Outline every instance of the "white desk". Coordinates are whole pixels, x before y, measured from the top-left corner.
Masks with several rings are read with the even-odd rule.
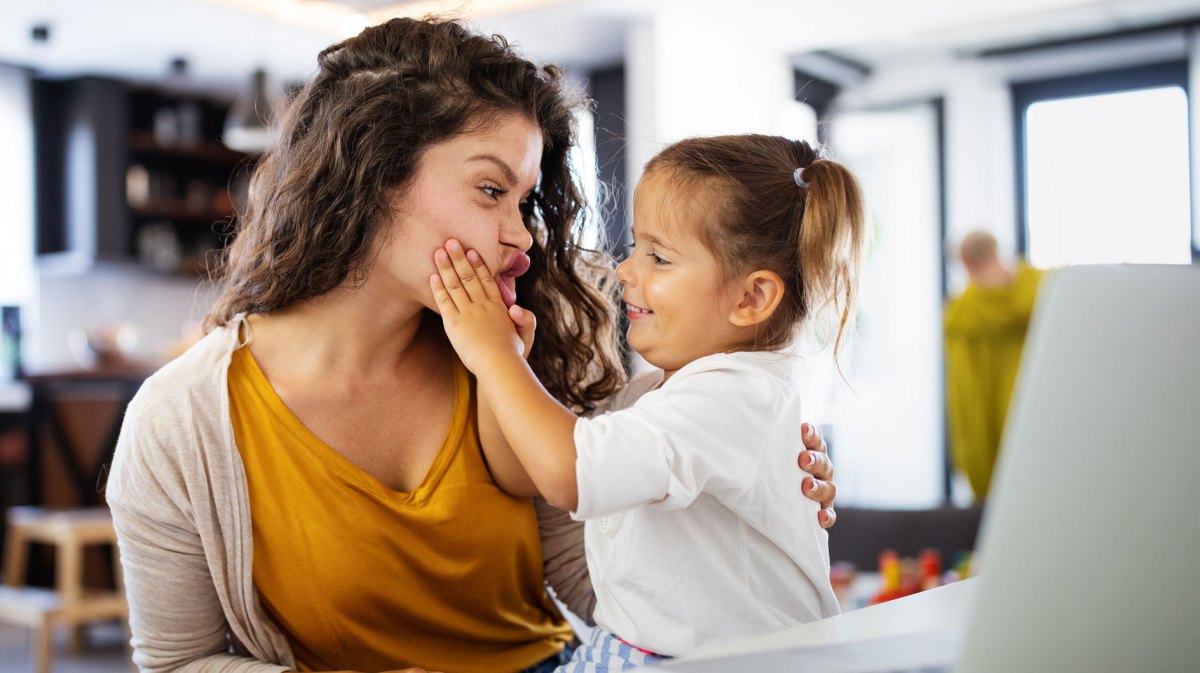
[[[726,664],[711,670],[738,670],[737,659],[755,653],[782,651],[925,632],[952,632],[966,625],[978,591],[978,578],[972,578],[896,600],[851,611],[834,617],[704,651],[695,655],[679,659],[656,670],[671,670],[674,663],[686,664],[703,661]]]

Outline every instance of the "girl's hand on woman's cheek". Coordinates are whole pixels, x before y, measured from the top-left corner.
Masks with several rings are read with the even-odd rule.
[[[525,337],[532,341],[530,322],[522,316],[522,322],[516,324],[502,300],[494,278],[478,253],[465,251],[457,240],[451,239],[433,254],[438,273],[430,277],[431,288],[448,336],[464,365],[476,375],[494,359],[515,354],[523,357],[526,351]],[[528,335],[519,334],[518,325],[525,325]]]

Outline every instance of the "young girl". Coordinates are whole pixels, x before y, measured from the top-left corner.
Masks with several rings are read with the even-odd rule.
[[[794,457],[802,447],[797,431],[800,403],[792,381],[792,359],[782,351],[817,310],[832,305],[839,320],[834,355],[838,353],[854,296],[864,228],[860,191],[853,176],[840,164],[820,158],[808,143],[760,134],[689,139],[670,146],[650,161],[635,194],[632,254],[617,269],[629,320],[628,343],[659,371],[634,379],[602,415],[580,419],[543,390],[521,355],[528,349],[531,315],[519,307],[505,308],[493,277],[479,255],[452,240],[436,252],[432,289],[450,339],[495,413],[509,446],[484,446],[495,480],[512,495],[540,494],[586,523],[586,556],[597,598],[592,644],[579,648],[565,671],[620,670],[836,614],[839,608],[829,583],[827,535],[814,516],[782,517],[778,513],[818,507],[801,495]]]

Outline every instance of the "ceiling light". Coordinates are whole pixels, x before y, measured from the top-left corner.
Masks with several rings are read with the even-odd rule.
[[[267,72],[260,67],[253,74],[251,87],[236,99],[227,116],[224,130],[223,141],[226,146],[239,151],[253,153],[264,151],[273,142],[273,133],[272,129],[273,113],[271,102],[267,92]]]

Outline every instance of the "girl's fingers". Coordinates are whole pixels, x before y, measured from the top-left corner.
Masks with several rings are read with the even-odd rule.
[[[523,309],[517,305],[513,305],[508,312],[510,318],[516,327],[519,336],[523,342],[525,358],[528,358],[535,336],[536,328],[536,316],[531,312]]]
[[[826,508],[831,507],[836,499],[836,494],[837,488],[835,483],[830,481],[824,481],[810,477],[807,477],[802,480],[802,490],[804,495],[809,498],[816,501]]]
[[[448,239],[444,247],[448,254],[451,263],[459,281],[464,288],[471,301],[483,301],[484,295],[478,283],[478,275],[475,270],[465,257],[465,251],[459,242],[454,239]]]
[[[446,242],[445,248],[461,283],[464,287],[471,301],[482,302],[489,300],[499,301],[499,293],[491,276],[481,258],[476,251],[470,251],[478,261],[478,265],[468,259],[467,252],[457,240],[451,239]],[[477,266],[483,267],[477,270]]]
[[[478,278],[486,296],[490,300],[496,303],[503,303],[495,279],[487,265],[477,251],[472,249],[466,252],[467,261],[475,268],[475,274]]]
[[[436,251],[434,257],[435,264],[446,292],[456,307],[460,309],[470,303],[470,296],[452,262],[446,249],[442,248]]]
[[[435,302],[440,312],[444,317],[458,311],[444,284],[440,274],[432,274],[430,278],[430,285]]]
[[[799,463],[802,469],[808,472],[816,478],[827,481],[832,481],[834,470],[833,464],[826,453],[816,450],[806,450],[801,452],[799,459]]]
[[[818,520],[822,528],[829,529],[836,523],[836,511],[831,507],[824,507],[818,513]]]

